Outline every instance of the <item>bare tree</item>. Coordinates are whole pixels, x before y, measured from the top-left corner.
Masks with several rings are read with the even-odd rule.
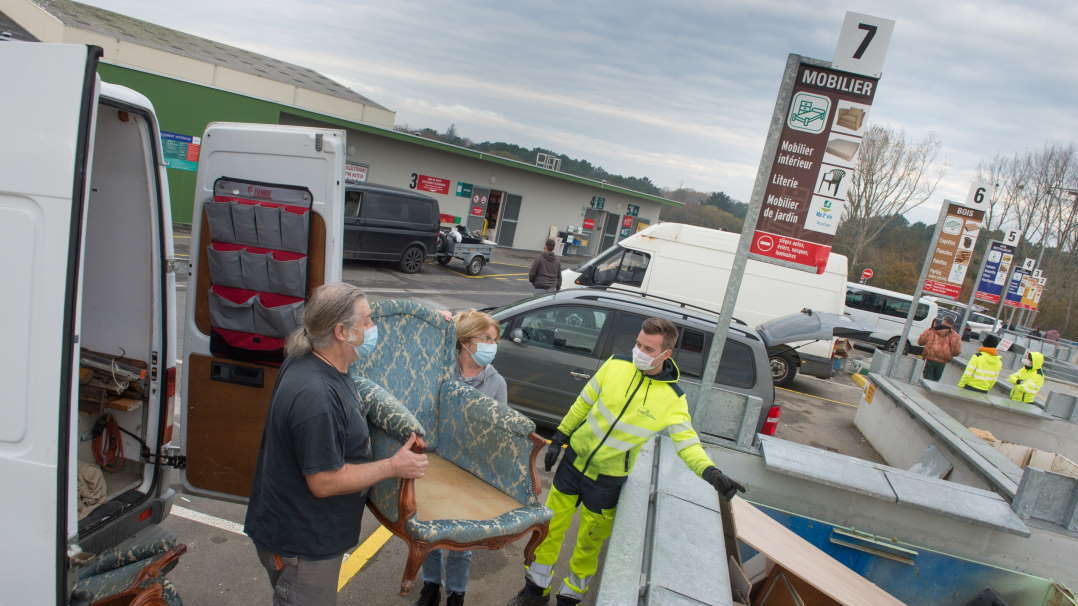
[[[842,247],[849,252],[849,266],[852,272],[856,269],[866,246],[885,229],[893,217],[903,214],[927,201],[933,194],[946,169],[936,163],[941,146],[941,141],[932,134],[919,141],[911,141],[904,132],[873,125],[862,140],[858,167],[851,181],[843,214],[845,240]]]

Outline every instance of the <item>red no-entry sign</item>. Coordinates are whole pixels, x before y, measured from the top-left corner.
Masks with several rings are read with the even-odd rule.
[[[874,275],[874,271],[870,268],[866,268],[862,271],[861,278],[864,279],[869,279],[873,277]]]

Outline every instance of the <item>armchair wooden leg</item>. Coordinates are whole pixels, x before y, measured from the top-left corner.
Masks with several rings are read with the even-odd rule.
[[[535,560],[535,552],[538,547],[547,536],[549,528],[548,524],[543,524],[536,528],[526,546],[524,552],[524,561],[525,565],[529,565]]]
[[[430,550],[430,545],[426,543],[410,542],[408,544],[409,549],[404,572],[402,576],[400,595],[405,596],[410,592],[414,581],[418,575],[419,569]]]

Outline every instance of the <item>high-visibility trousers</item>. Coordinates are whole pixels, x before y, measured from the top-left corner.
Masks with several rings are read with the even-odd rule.
[[[585,507],[580,507],[580,523],[569,564],[570,572],[563,580],[559,594],[581,600],[587,591],[590,580],[597,571],[599,556],[605,541],[611,533],[616,513],[616,507],[594,512]],[[546,589],[551,585],[555,565],[559,557],[566,532],[571,525],[580,497],[563,493],[552,485],[545,504],[553,511],[547,536],[536,550],[534,563],[527,567],[526,576],[535,584]]]

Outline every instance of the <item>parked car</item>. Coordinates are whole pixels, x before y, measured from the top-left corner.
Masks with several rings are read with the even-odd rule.
[[[718,313],[721,306],[739,238],[738,234],[696,226],[673,223],[659,223],[630,236],[578,267],[564,270],[562,274],[563,289],[578,286],[611,286],[629,291],[669,298]],[[794,313],[805,307],[818,311],[843,314],[848,261],[843,255],[831,253],[823,273],[814,274],[749,259],[734,312],[735,316],[753,325]],[[771,351],[770,364],[775,383],[783,385],[791,383],[799,371],[823,379],[832,377],[831,355],[833,339],[784,346]]]
[[[668,319],[680,329],[673,356],[681,372],[681,382],[699,386],[706,362],[717,317],[707,311],[661,299],[611,289],[589,288],[564,290],[535,297],[490,311],[502,326],[502,344],[499,348],[497,367],[508,383],[509,404],[542,425],[556,425],[573,403],[584,384],[612,354],[629,354],[644,318],[652,316]],[[723,389],[759,398],[763,401],[757,430],[762,427],[774,404],[774,386],[769,373],[768,349],[796,340],[828,339],[845,334],[837,325],[853,326],[848,317],[808,311],[776,319],[755,329],[739,323],[731,327],[715,383]]]
[[[344,246],[344,259],[398,262],[401,272],[414,273],[420,271],[425,259],[436,250],[439,225],[440,208],[437,199],[409,190],[376,184],[350,185],[345,189]]]
[[[856,321],[872,329],[871,334],[859,340],[881,345],[888,351],[894,351],[897,347],[912,300],[912,295],[855,283],[848,283],[846,290],[846,310]],[[918,335],[931,326],[932,321],[938,317],[940,308],[933,297],[922,297],[915,312],[909,339],[915,343]]]

